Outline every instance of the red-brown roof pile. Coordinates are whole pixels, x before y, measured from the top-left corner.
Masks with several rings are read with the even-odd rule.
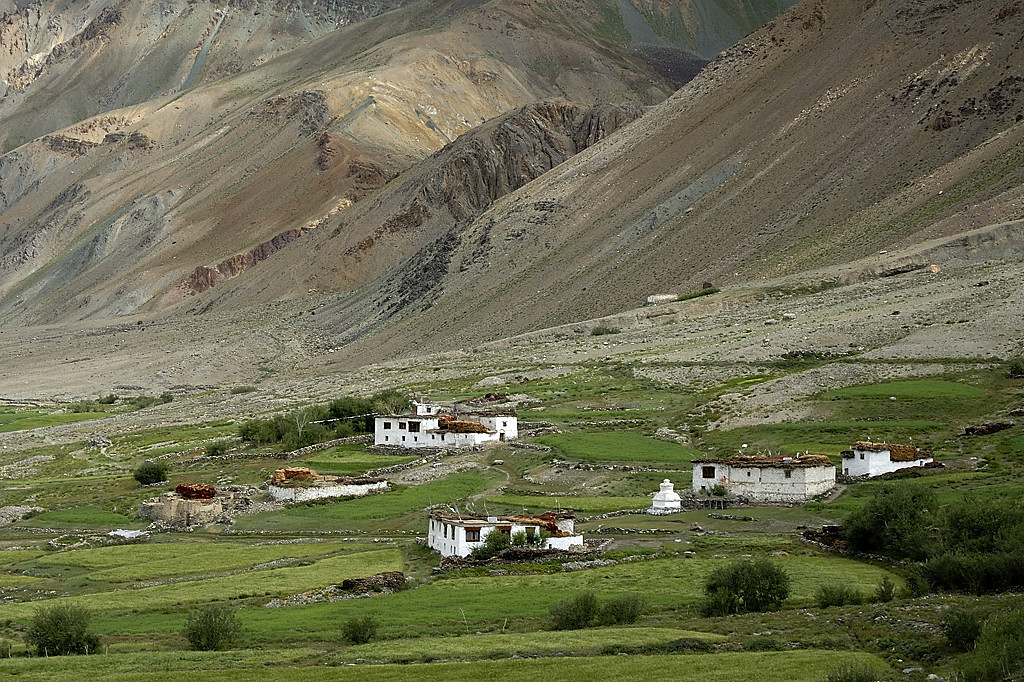
[[[439,421],[438,426],[438,430],[450,431],[458,433],[488,433],[489,429],[481,423],[465,420],[461,420],[449,414],[438,414]]]
[[[216,491],[214,487],[206,484],[184,483],[179,485],[175,489],[176,493],[187,499],[211,499],[216,495]]]

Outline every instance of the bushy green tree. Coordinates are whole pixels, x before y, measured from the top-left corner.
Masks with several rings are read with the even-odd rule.
[[[705,584],[705,598],[701,608],[706,616],[726,615],[734,613],[767,611],[780,608],[782,603],[789,596],[791,580],[783,568],[763,557],[755,560],[744,560],[734,561],[713,571]]]
[[[936,499],[933,492],[925,487],[904,482],[894,482],[878,488],[870,501],[859,510],[850,515],[843,524],[844,537],[851,547],[859,551],[884,553],[894,557],[911,559],[920,561],[926,558],[930,540],[926,512],[935,507]]]
[[[212,651],[226,649],[241,636],[241,624],[233,608],[226,604],[212,604],[205,607],[191,611],[186,618],[183,634],[193,649],[204,651]]]
[[[586,628],[594,622],[599,613],[598,601],[594,593],[587,591],[558,602],[552,606],[550,611],[551,627],[555,630],[569,630]]]
[[[942,628],[948,644],[957,651],[966,652],[973,650],[976,642],[983,630],[983,621],[976,611],[969,609],[953,608],[945,616],[942,621]]]
[[[645,611],[645,600],[641,594],[631,593],[612,598],[600,606],[597,618],[598,623],[602,625],[622,625],[635,623]]]
[[[146,461],[139,465],[133,473],[133,478],[141,485],[149,485],[168,480],[168,466],[165,462],[159,461]]]
[[[370,641],[375,637],[379,627],[379,623],[373,614],[368,614],[361,617],[352,617],[345,622],[342,627],[342,636],[348,641],[354,644],[364,644]]]
[[[99,636],[87,632],[91,617],[89,611],[82,607],[74,604],[58,604],[53,606],[37,608],[33,616],[32,622],[26,635],[26,640],[29,645],[35,647],[37,655],[46,656],[94,653],[99,646]]]

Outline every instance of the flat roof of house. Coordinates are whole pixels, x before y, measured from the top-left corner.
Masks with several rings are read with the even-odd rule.
[[[734,467],[765,468],[782,468],[835,466],[826,455],[812,454],[802,455],[784,455],[772,456],[750,455],[737,455],[727,458],[719,459],[705,458],[693,459],[692,462],[696,464],[724,464]]]
[[[842,457],[851,459],[854,455],[854,451],[875,452],[882,452],[888,450],[890,453],[890,460],[896,462],[907,462],[925,458],[930,458],[933,456],[930,451],[921,449],[911,445],[896,444],[881,442],[858,441],[853,444],[852,449],[841,453]]]

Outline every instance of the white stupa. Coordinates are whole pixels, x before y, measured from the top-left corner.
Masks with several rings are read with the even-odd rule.
[[[654,495],[652,505],[646,512],[650,514],[666,514],[675,512],[681,510],[681,498],[674,490],[672,482],[668,479],[664,479],[660,486],[659,492]]]

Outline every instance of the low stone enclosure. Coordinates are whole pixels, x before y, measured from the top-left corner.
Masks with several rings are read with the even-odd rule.
[[[315,471],[306,467],[291,467],[275,470],[268,483],[268,492],[275,501],[284,502],[302,502],[317,499],[336,497],[359,497],[375,493],[385,492],[390,489],[386,479],[366,476],[354,477],[342,477],[327,475],[320,475]]]

